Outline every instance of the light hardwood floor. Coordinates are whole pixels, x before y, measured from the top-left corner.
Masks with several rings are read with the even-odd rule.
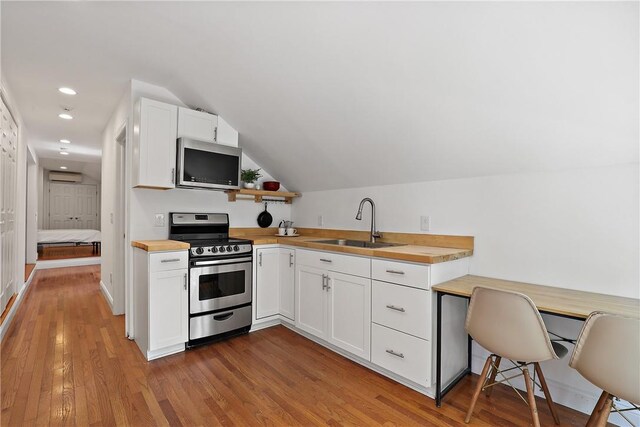
[[[280,326],[260,331],[151,362],[146,362],[134,343],[124,338],[124,316],[112,316],[99,290],[99,266],[38,270],[29,292],[18,311],[1,347],[1,426],[58,424],[93,425],[240,425],[426,425],[449,426],[461,425],[477,376],[470,376],[448,395],[442,408],[436,408],[434,401],[352,362]],[[529,425],[528,408],[505,387],[498,387],[490,398],[480,397],[471,426]],[[564,426],[580,426],[586,424],[587,416],[559,405],[559,412]],[[538,401],[542,425],[554,425],[543,401]]]
[[[92,245],[83,245],[79,246],[73,245],[68,246],[52,246],[43,248],[42,253],[38,255],[38,260],[42,261],[47,260],[53,260],[74,258],[95,257],[100,256],[100,252],[94,252]]]

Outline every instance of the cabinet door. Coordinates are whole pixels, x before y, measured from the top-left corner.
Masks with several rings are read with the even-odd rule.
[[[216,140],[217,116],[212,114],[193,110],[187,108],[179,107],[178,110],[178,130],[177,134],[178,138],[183,137],[199,140],[200,141],[215,142]]]
[[[362,358],[370,361],[371,300],[371,279],[359,277],[338,273],[331,273],[329,280],[328,299],[328,341],[333,344]]]
[[[297,303],[295,309],[296,326],[302,330],[323,339],[326,337],[326,301],[325,278],[328,274],[328,271],[302,265],[296,267],[296,287],[295,292]]]
[[[188,341],[188,312],[187,269],[151,272],[149,287],[149,352],[159,349],[186,342]]]
[[[279,258],[280,291],[279,294],[279,313],[283,316],[291,320],[295,320],[295,251],[288,249],[280,249]]]
[[[139,110],[139,129],[134,129],[134,162],[138,162],[133,169],[138,171],[134,176],[134,186],[166,189],[175,187],[176,144],[177,128],[177,107],[172,105],[144,98],[140,98]]]
[[[259,319],[278,314],[279,308],[279,248],[271,248],[269,249],[260,249],[256,251],[257,259],[256,282],[256,318]]]
[[[218,120],[216,136],[216,142],[220,144],[238,147],[238,132],[229,125],[223,118],[218,116]]]

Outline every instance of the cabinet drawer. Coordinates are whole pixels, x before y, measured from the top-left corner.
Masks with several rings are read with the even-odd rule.
[[[338,272],[353,275],[365,277],[370,277],[371,267],[371,260],[367,258],[338,254],[329,252],[325,252],[304,250],[296,250],[296,260],[297,264]]]
[[[376,280],[401,284],[423,289],[429,289],[430,279],[430,265],[415,264],[377,259],[372,259],[372,278]]]
[[[430,339],[431,333],[431,296],[429,291],[409,287],[400,285],[387,283],[373,280],[372,285],[372,321],[396,330],[425,339]]]
[[[431,382],[431,345],[429,341],[424,340],[372,323],[371,361],[376,364],[384,368],[423,386],[430,386]]]
[[[188,251],[184,251],[162,252],[150,254],[150,271],[154,272],[188,268]]]

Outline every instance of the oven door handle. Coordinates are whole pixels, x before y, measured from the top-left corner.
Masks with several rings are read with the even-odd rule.
[[[213,265],[230,264],[234,264],[236,263],[252,261],[252,257],[248,257],[244,258],[238,258],[222,260],[200,261],[195,261],[193,262],[193,266],[204,266]]]
[[[216,315],[212,318],[217,321],[223,321],[229,319],[232,315],[233,317],[234,312],[232,311],[233,312],[223,313],[225,314]]]

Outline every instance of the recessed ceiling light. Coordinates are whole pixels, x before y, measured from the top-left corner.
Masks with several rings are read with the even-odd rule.
[[[68,95],[76,95],[76,91],[70,88],[66,87],[61,87],[57,90],[62,93]]]
[[[60,139],[59,141],[62,143],[66,144],[70,144],[71,142],[70,140],[66,139]]]
[[[72,118],[74,117],[67,113],[61,113],[57,116],[62,119],[69,120],[74,119]]]
[[[60,169],[65,170],[68,168],[65,166],[60,166]]]
[[[65,151],[60,151],[60,154],[63,155],[69,155],[69,153]]]

